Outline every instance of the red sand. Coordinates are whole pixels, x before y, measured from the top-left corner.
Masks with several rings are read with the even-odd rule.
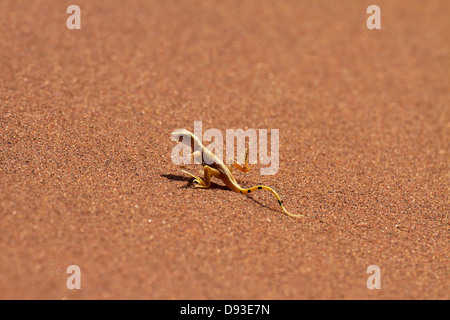
[[[449,145],[449,1],[375,1],[381,8],[382,30],[366,29],[366,8],[374,1],[306,1],[302,3],[287,1],[141,1],[76,1],[82,12],[81,30],[66,29],[67,7],[74,2],[1,0],[0,6],[0,231],[0,298],[98,299],[102,298],[181,299],[449,299],[448,227]],[[267,184],[279,192],[288,210],[319,218],[291,219],[282,214],[274,198],[264,191],[247,197],[224,189],[220,180],[209,190],[196,190],[169,158],[173,145],[168,134],[177,128],[193,129],[193,120],[203,120],[203,129],[251,128],[280,129],[280,171],[274,176],[260,176],[258,164],[248,175],[236,174],[241,185]],[[67,267],[73,263],[81,267],[81,290],[66,289]],[[381,290],[369,290],[366,286],[368,265],[381,267]]]

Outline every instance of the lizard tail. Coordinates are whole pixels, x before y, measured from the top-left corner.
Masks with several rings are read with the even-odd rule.
[[[278,201],[278,202],[282,209],[285,214],[292,217],[304,217],[304,215],[298,214],[292,214],[288,212],[285,208],[283,204],[283,202],[277,193],[271,188],[267,186],[255,186],[248,189],[243,189],[241,192],[241,193],[246,194],[248,194],[256,190],[267,190],[274,194]]]

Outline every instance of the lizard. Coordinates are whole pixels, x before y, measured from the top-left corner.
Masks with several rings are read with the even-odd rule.
[[[201,178],[190,173],[184,170],[181,171],[193,178],[194,178],[195,188],[201,188],[205,189],[210,188],[211,177],[214,177],[222,180],[227,187],[233,191],[243,194],[249,194],[256,190],[266,190],[271,192],[277,199],[284,213],[291,217],[305,217],[301,214],[292,214],[285,209],[283,202],[277,193],[271,187],[260,185],[248,188],[241,187],[237,182],[232,173],[233,166],[239,170],[245,173],[249,172],[251,167],[248,162],[249,150],[247,147],[246,151],[244,165],[233,159],[229,159],[233,161],[232,164],[226,164],[213,153],[205,147],[197,137],[191,132],[185,129],[180,129],[171,133],[171,137],[173,141],[177,141],[185,144],[190,147],[192,152],[190,156],[192,160],[202,154],[202,162],[204,177]]]

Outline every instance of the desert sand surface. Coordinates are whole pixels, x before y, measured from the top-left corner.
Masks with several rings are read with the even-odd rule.
[[[449,299],[449,139],[450,1],[135,1],[0,1],[0,299]],[[298,219],[285,216],[270,192],[255,192],[247,196],[230,191],[217,178],[208,190],[193,189],[193,179],[183,175],[170,156],[175,143],[168,136],[177,128],[193,129],[194,121],[202,121],[203,129],[279,129],[279,169],[276,175],[261,175],[259,162],[246,174],[235,170],[235,177],[242,186],[267,185],[278,191],[288,211],[308,215]],[[381,30],[368,30],[366,8],[373,3],[381,8]],[[67,29],[67,6],[74,4],[81,8],[81,30]],[[81,290],[69,290],[66,285],[69,265],[80,266]],[[381,271],[381,289],[367,289],[368,266],[377,265]]]

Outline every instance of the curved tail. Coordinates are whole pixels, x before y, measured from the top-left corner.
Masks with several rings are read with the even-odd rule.
[[[249,188],[240,190],[240,192],[244,194],[248,194],[252,192],[252,191],[259,190],[264,189],[262,190],[267,190],[274,194],[278,201],[278,202],[282,209],[284,213],[288,215],[289,216],[297,218],[300,217],[304,217],[304,215],[298,214],[292,214],[288,212],[285,208],[283,204],[283,202],[277,193],[271,188],[267,186],[256,186]]]

